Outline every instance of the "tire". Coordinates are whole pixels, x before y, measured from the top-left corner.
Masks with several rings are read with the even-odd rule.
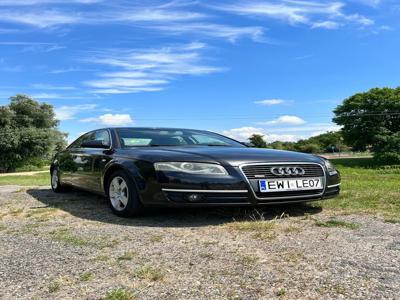
[[[122,217],[131,217],[139,215],[143,210],[143,206],[139,198],[134,181],[124,170],[120,170],[113,173],[109,178],[107,184],[107,194],[109,201],[111,209],[115,215]]]
[[[56,167],[52,170],[51,175],[51,188],[53,192],[57,193],[64,192],[67,190],[66,186],[65,186],[60,183],[59,172],[58,168]]]

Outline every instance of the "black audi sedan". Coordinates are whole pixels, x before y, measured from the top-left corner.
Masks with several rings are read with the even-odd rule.
[[[54,192],[60,192],[71,186],[108,196],[112,211],[117,215],[127,217],[139,214],[145,207],[156,206],[195,206],[262,205],[310,201],[329,198],[338,195],[340,190],[340,174],[329,161],[321,157],[297,152],[252,148],[232,139],[212,132],[187,129],[157,128],[107,128],[95,130],[82,135],[65,150],[56,155],[51,165],[51,187]]]

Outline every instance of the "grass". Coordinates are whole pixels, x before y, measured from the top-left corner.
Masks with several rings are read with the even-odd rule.
[[[264,240],[268,241],[276,238],[276,234],[274,230],[276,227],[276,223],[274,220],[270,221],[265,220],[261,219],[262,220],[246,221],[236,221],[232,223],[227,224],[228,228],[239,231],[247,231],[253,233],[253,238]]]
[[[100,249],[108,248],[112,248],[118,245],[119,241],[114,239],[108,239],[107,237],[99,238],[94,238],[80,237],[73,233],[67,228],[61,228],[50,232],[50,237],[54,240],[67,244],[75,246],[86,246],[95,248]]]
[[[118,261],[125,261],[129,260],[128,261],[133,259],[136,255],[136,253],[134,252],[127,251],[129,252],[126,252],[122,255],[117,258]]]
[[[108,292],[105,299],[108,300],[134,300],[136,297],[128,290],[121,288],[116,288],[118,289],[114,289]]]
[[[314,204],[327,209],[339,209],[351,213],[366,213],[379,214],[388,219],[400,219],[400,166],[384,166],[378,165],[370,158],[358,158],[356,159],[340,159],[332,160],[341,173],[342,179],[342,190],[341,194],[338,198],[317,202]]]
[[[243,221],[235,222],[228,224],[229,227],[235,230],[242,231],[267,231],[271,230],[275,228],[276,223],[273,221],[255,220],[257,221]]]
[[[239,261],[240,261],[242,265],[247,266],[251,266],[255,265],[258,261],[260,259],[256,256],[252,255],[244,255],[239,257]]]
[[[0,185],[10,185],[31,186],[49,186],[50,184],[50,174],[46,172],[47,173],[41,173],[33,175],[27,175],[21,176],[22,175],[15,176],[17,175],[12,175],[0,176]]]
[[[153,267],[149,265],[145,265],[141,267],[136,271],[135,276],[141,279],[146,279],[152,281],[158,281],[163,279],[164,277],[164,273],[161,269],[157,267]]]
[[[287,291],[285,288],[280,288],[276,293],[277,296],[281,298],[282,298],[286,295]]]
[[[342,221],[333,219],[332,220],[324,221],[316,221],[315,224],[320,227],[326,227],[330,228],[333,227],[337,227],[351,229],[357,229],[361,226],[359,224]]]
[[[384,221],[387,223],[396,224],[400,224],[400,218],[396,219],[397,218],[386,218]]]
[[[80,279],[82,282],[86,282],[92,280],[94,276],[93,273],[89,272],[85,272],[80,275]]]
[[[158,235],[153,235],[152,237],[151,235],[150,241],[154,243],[159,242],[161,242],[163,238],[162,236]]]
[[[60,279],[56,279],[49,283],[48,288],[49,293],[54,293],[60,290],[60,289],[62,285],[62,280]]]
[[[87,246],[91,245],[91,244],[89,240],[83,239],[74,235],[67,229],[61,229],[51,232],[51,235],[54,240],[62,242],[70,245],[79,246]]]

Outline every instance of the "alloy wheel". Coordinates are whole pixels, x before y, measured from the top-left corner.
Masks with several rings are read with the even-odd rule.
[[[122,177],[118,176],[114,177],[110,183],[109,188],[109,197],[112,205],[115,210],[120,211],[124,210],[126,207],[128,203],[129,197],[129,191],[128,186],[126,182]]]

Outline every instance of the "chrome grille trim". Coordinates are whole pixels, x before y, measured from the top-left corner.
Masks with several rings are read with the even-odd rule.
[[[162,191],[167,192],[174,192],[193,193],[248,193],[248,190],[208,190],[182,189],[176,189],[162,188]]]
[[[302,178],[311,177],[323,177],[324,174],[322,169],[315,165],[306,164],[302,163],[296,164],[290,164],[294,167],[298,167],[304,170],[305,173],[302,175],[295,175],[281,176],[273,174],[272,170],[273,165],[269,164],[255,165],[249,165],[243,166],[242,171],[248,179],[262,179],[285,178],[293,178],[297,177],[299,178],[304,177]],[[276,165],[288,166],[288,163],[280,163]]]
[[[324,177],[324,187],[322,192],[310,195],[308,196],[317,197],[322,197],[326,190],[327,186],[326,187],[327,181],[325,167],[321,164],[312,162],[265,162],[263,163],[255,163],[243,164],[239,166],[239,168],[244,178],[248,184],[255,198],[262,201],[269,200],[289,199],[304,198],[304,195],[291,196],[273,197],[268,197],[266,194],[266,197],[259,197],[251,184],[250,180],[269,179],[267,178],[263,178],[257,177],[249,179],[243,170],[244,167],[251,166],[263,166],[266,168],[270,168],[271,166],[280,165],[284,166],[287,165],[311,165],[320,167],[323,175],[317,176],[316,177]],[[287,179],[292,178],[305,178],[303,177],[286,177]]]

